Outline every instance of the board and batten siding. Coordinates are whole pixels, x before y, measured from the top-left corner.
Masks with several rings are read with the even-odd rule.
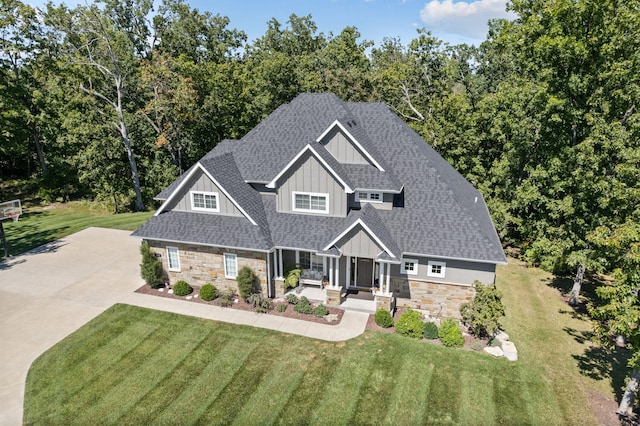
[[[351,164],[370,164],[363,154],[356,148],[340,130],[340,129],[336,127],[329,132],[321,142],[326,148],[340,163]]]
[[[357,226],[339,240],[336,245],[341,251],[343,256],[349,256],[375,259],[382,250],[378,245],[361,226]]]
[[[177,196],[174,203],[168,207],[168,210],[185,211],[192,211],[191,195],[191,191],[212,192],[219,194],[217,200],[220,212],[209,212],[197,210],[198,213],[213,214],[218,214],[234,216],[243,216],[242,214],[233,203],[208,176],[201,171],[197,171],[192,177],[190,181],[185,185]]]
[[[494,283],[496,266],[495,264],[483,263],[457,260],[429,258],[413,256],[406,256],[406,258],[418,260],[419,262],[417,275],[400,274],[400,265],[392,265],[391,274],[394,276],[404,277],[410,280],[415,279],[437,282],[461,284],[471,285],[476,279],[484,284]],[[444,278],[428,276],[428,261],[442,262],[446,263],[445,276]]]
[[[278,189],[276,204],[277,203],[277,212],[287,212],[300,213],[293,211],[293,192],[298,192],[328,194],[328,205],[329,213],[307,213],[312,214],[346,217],[347,211],[347,196],[343,188],[338,182],[312,154],[306,154],[298,160],[294,166],[286,174],[279,179],[281,183]]]

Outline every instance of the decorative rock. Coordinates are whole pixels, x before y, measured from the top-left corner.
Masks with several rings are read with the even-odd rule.
[[[192,298],[192,296],[186,296],[186,300],[191,300]]]
[[[197,294],[196,294],[192,297],[197,298],[199,297],[199,296],[198,292]]]
[[[501,331],[495,335],[495,339],[501,342],[508,341],[509,341],[509,335],[506,333],[502,331]]]
[[[173,289],[169,289],[168,292],[169,294],[173,294]]]
[[[158,288],[157,290],[160,292],[164,292],[164,288]]]
[[[338,320],[338,314],[329,314],[325,316],[326,321],[330,323],[334,322]]]
[[[503,351],[500,347],[496,346],[494,347],[486,347],[485,346],[484,351],[491,355],[495,357],[500,357],[504,355]]]
[[[510,341],[503,341],[502,344],[502,351],[504,352],[504,356],[511,361],[517,361],[518,357],[517,350],[514,343]]]

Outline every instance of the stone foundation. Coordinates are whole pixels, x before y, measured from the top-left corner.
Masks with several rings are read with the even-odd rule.
[[[151,248],[163,265],[163,272],[168,281],[172,284],[179,280],[183,280],[192,285],[201,286],[208,283],[215,285],[219,290],[230,289],[237,291],[237,283],[235,279],[225,278],[223,253],[233,253],[237,255],[237,262],[238,270],[244,266],[249,266],[254,272],[258,278],[263,295],[268,295],[267,278],[266,253],[255,252],[246,250],[219,248],[195,245],[167,243],[155,241],[148,241]],[[179,252],[181,271],[169,271],[166,252],[166,245],[177,247]]]
[[[393,293],[388,294],[390,295],[375,294],[374,298],[376,305],[376,311],[380,309],[384,309],[392,313],[395,307],[394,304],[394,300]]]
[[[275,296],[278,297],[282,297],[286,294],[286,290],[285,283],[284,279],[279,278],[275,278],[274,280],[275,290]]]
[[[343,288],[341,286],[337,287],[333,286],[327,286],[326,289],[326,306],[339,306],[345,300],[342,296],[342,292]]]
[[[396,302],[398,306],[405,306],[428,311],[430,316],[439,318],[446,317],[460,319],[460,306],[466,302],[472,301],[475,295],[475,288],[471,285],[462,285],[430,282],[425,280],[407,279],[392,277],[391,288],[395,294],[396,288],[401,289],[400,293],[403,297],[397,297]]]

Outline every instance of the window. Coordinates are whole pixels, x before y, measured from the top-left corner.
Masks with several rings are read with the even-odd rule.
[[[306,193],[293,192],[293,210],[296,211],[320,213],[328,213],[328,194]]]
[[[299,252],[300,266],[301,269],[315,271],[321,273],[323,272],[323,261],[322,257],[310,252]]]
[[[219,212],[218,201],[218,194],[209,192],[191,192],[192,200],[192,210],[198,210]]]
[[[428,264],[428,271],[427,275],[433,277],[444,278],[445,276],[446,264],[445,262],[429,261]]]
[[[224,253],[224,272],[226,278],[237,278],[237,255],[235,254]]]
[[[358,202],[382,202],[383,198],[382,193],[380,192],[357,192],[355,201]]]
[[[177,247],[173,247],[167,246],[166,249],[167,253],[168,267],[170,271],[180,271],[180,266],[179,251]]]
[[[416,275],[417,275],[418,271],[418,264],[419,264],[418,260],[412,259],[404,259],[402,260],[401,269],[401,273],[405,274]]]

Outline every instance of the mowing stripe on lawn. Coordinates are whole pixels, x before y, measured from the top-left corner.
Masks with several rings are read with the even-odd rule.
[[[265,349],[259,344],[265,344],[261,340],[256,348],[250,352],[245,359],[243,364],[237,368],[234,375],[228,380],[228,384],[220,393],[218,397],[211,403],[202,417],[198,419],[198,424],[230,424],[238,413],[238,409],[246,404],[253,392],[258,386],[266,372],[270,370],[272,364],[275,360],[268,356],[265,356]]]
[[[193,382],[199,378],[211,360],[220,354],[229,340],[229,336],[216,332],[213,327],[202,327],[200,332],[206,336],[173,370],[169,372],[145,394],[140,396],[135,404],[117,420],[117,424],[142,424],[149,421],[150,413],[157,414],[164,410],[184,393],[189,393]],[[184,411],[186,407],[177,407],[178,412]],[[190,399],[188,406],[192,406],[194,399]],[[167,358],[171,359],[173,354],[167,353]]]
[[[203,364],[200,374],[189,383],[189,387],[179,393],[171,395],[162,411],[148,423],[157,424],[195,424],[205,414],[209,407],[219,396],[233,378],[242,367],[248,357],[258,345],[258,341],[241,338],[231,338],[216,355],[211,357],[207,364]]]
[[[208,333],[201,329],[181,330],[173,335],[167,334],[165,341],[181,351],[168,354],[164,352],[162,347],[156,351],[144,362],[139,364],[115,386],[108,388],[103,397],[98,399],[79,419],[87,418],[87,424],[90,418],[94,418],[98,412],[109,413],[109,422],[115,422],[168,375],[207,337]]]
[[[364,382],[368,377],[374,358],[365,352],[370,349],[361,338],[349,342],[349,350],[345,351],[343,360],[335,369],[329,383],[326,387],[323,398],[317,401],[317,406],[310,414],[310,423],[335,424],[347,424],[353,416]]]
[[[528,412],[528,402],[523,391],[523,384],[519,374],[515,374],[509,378],[504,375],[494,377],[493,382],[493,402],[502,408],[496,412],[496,423],[501,424],[531,424],[533,421]]]
[[[287,358],[281,358],[272,365],[267,374],[259,384],[257,388],[253,390],[251,397],[242,407],[232,423],[236,425],[269,424],[274,424],[281,410],[287,403],[292,393],[296,389],[304,374],[302,362],[300,358],[291,359]]]
[[[434,364],[429,362],[428,358],[424,359],[424,352],[405,352],[403,357],[397,367],[396,382],[396,386],[388,397],[389,401],[388,410],[384,419],[383,423],[393,425],[400,423],[409,425],[422,423],[428,409],[428,395],[431,384],[431,380],[434,368]]]
[[[460,382],[464,384],[474,384],[462,386],[459,418],[462,419],[474,419],[474,423],[478,425],[490,425],[496,423],[496,411],[491,390],[493,389],[493,374],[487,374],[486,368],[480,371],[464,369],[460,376]]]
[[[358,400],[352,420],[359,423],[370,424],[378,423],[388,413],[391,397],[395,390],[397,384],[396,375],[398,364],[404,362],[404,357],[392,348],[381,345],[385,341],[381,341],[379,345],[371,345],[371,351],[377,351],[373,361],[367,378],[358,397]]]
[[[329,380],[344,357],[336,356],[337,351],[341,356],[344,350],[335,348],[340,344],[326,343],[317,341],[310,343],[305,346],[305,351],[297,349],[294,354],[288,354],[288,360],[293,356],[302,358],[305,362],[301,368],[304,374],[302,378],[292,390],[288,404],[282,408],[279,414],[279,423],[297,425],[309,423],[309,417],[312,410],[324,396],[329,385]]]
[[[454,424],[459,422],[458,415],[460,410],[461,388],[468,385],[460,380],[460,375],[461,369],[465,368],[457,351],[451,349],[441,352],[434,352],[435,357],[434,362],[437,365],[432,374],[428,395],[426,416],[424,417],[423,422],[429,424]],[[448,357],[447,361],[442,360],[443,357]]]

